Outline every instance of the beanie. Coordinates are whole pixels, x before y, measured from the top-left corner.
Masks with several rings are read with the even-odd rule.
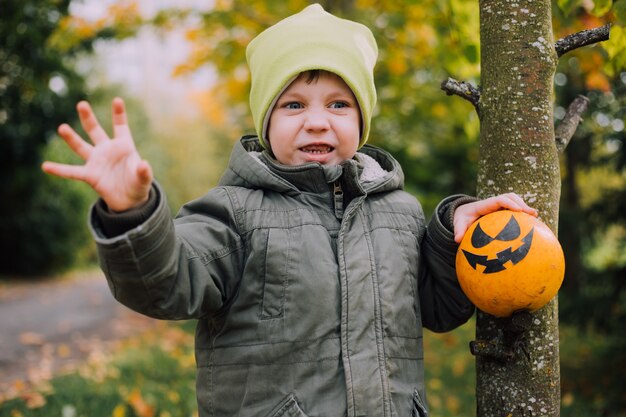
[[[362,122],[359,148],[366,142],[369,134],[372,112],[376,102],[376,93],[373,74],[378,52],[376,42],[370,29],[359,23],[337,17],[327,12],[318,3],[307,7],[300,12],[284,19],[263,31],[248,44],[246,55],[251,74],[250,106],[256,131],[263,147],[268,147],[266,133],[270,114],[279,96],[300,73],[309,70],[324,70],[340,76],[353,92],[360,108]]]

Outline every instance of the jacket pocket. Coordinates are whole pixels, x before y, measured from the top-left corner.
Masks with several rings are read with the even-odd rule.
[[[263,320],[283,317],[285,309],[285,299],[290,265],[293,254],[292,251],[292,241],[289,229],[268,229],[267,234],[265,260],[264,283],[262,305],[260,318]]]
[[[425,403],[422,399],[417,388],[414,391],[412,402],[412,409],[410,417],[428,417],[428,412]]]
[[[295,395],[291,393],[280,402],[271,412],[266,415],[266,417],[308,417],[300,408],[297,402]]]

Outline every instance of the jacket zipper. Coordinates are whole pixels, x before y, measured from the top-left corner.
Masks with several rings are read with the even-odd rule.
[[[334,182],[333,187],[334,206],[335,214],[338,219],[342,219],[344,212],[344,201],[343,192],[341,184],[339,180]]]

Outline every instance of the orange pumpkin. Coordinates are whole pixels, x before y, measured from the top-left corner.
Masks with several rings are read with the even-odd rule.
[[[556,237],[548,227],[536,218],[525,213],[502,210],[483,216],[471,225],[459,246],[456,257],[456,270],[461,287],[470,300],[481,310],[497,317],[506,317],[519,310],[533,311],[542,307],[556,295],[564,278],[564,257],[562,249]]]

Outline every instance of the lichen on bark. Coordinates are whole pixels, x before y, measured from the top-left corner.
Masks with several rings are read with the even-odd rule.
[[[505,0],[481,0],[479,4],[481,41],[481,128],[478,182],[478,196],[482,198],[514,191],[539,211],[541,219],[556,233],[557,229],[560,188],[560,172],[553,125],[553,79],[557,58],[552,33],[550,0],[509,1]],[[557,301],[553,300],[545,307],[534,313],[531,326],[520,338],[515,347],[514,360],[502,361],[483,355],[477,356],[477,404],[479,417],[530,416],[559,416],[560,393]],[[503,323],[489,315],[479,312],[477,323],[477,341],[497,341],[503,337]]]

